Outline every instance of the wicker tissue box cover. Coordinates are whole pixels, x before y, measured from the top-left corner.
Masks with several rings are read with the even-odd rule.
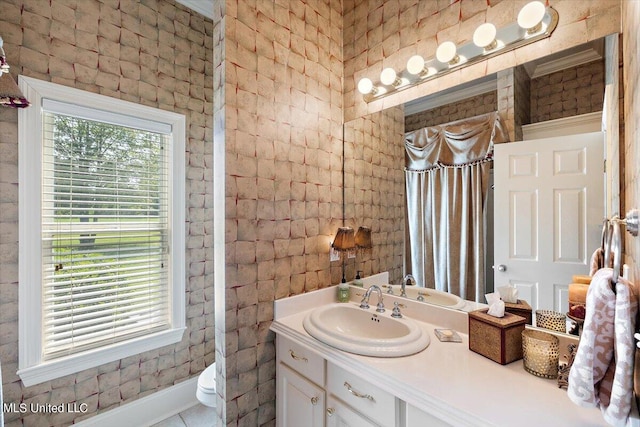
[[[518,299],[516,303],[509,303],[505,302],[505,311],[514,314],[521,316],[525,318],[527,324],[532,325],[532,310],[531,306],[526,302],[528,301]]]
[[[469,349],[490,359],[503,365],[522,359],[522,332],[525,328],[526,319],[521,316],[506,312],[504,317],[498,318],[487,314],[488,309],[484,309],[473,311],[468,313],[469,332]]]

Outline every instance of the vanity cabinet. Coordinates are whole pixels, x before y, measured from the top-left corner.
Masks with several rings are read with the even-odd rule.
[[[331,363],[327,363],[322,357],[305,347],[285,337],[277,336],[277,366],[276,370],[277,382],[277,406],[276,411],[277,425],[281,427],[297,427],[301,426],[318,427],[323,426],[359,427],[382,426],[386,427],[402,425],[398,421],[398,399],[359,376],[351,373]]]

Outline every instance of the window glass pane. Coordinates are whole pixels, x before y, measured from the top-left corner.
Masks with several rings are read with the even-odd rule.
[[[45,359],[76,352],[169,327],[169,231],[167,166],[170,137],[163,134],[53,113],[44,113],[42,218],[43,302],[43,351]]]

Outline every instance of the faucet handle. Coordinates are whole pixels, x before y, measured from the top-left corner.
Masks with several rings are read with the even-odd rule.
[[[396,318],[401,318],[403,317],[400,311],[399,303],[398,302],[394,302],[394,306],[393,311],[391,315],[391,317]]]
[[[367,300],[366,293],[364,298],[362,299],[359,307],[362,309],[369,309],[370,307]]]

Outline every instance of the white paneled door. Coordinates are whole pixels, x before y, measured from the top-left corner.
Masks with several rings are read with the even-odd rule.
[[[602,222],[605,214],[604,201],[604,134],[600,132],[589,133],[495,145],[494,179],[495,187],[494,230],[495,288],[511,284],[517,287],[519,298],[527,301],[533,309],[550,309],[562,312],[567,312],[567,290],[573,274],[588,274],[591,255],[601,243]]]

